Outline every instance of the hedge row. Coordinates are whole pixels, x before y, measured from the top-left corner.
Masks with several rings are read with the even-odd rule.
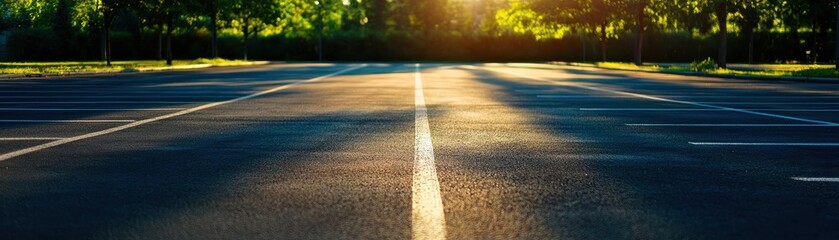
[[[550,60],[567,61],[601,61],[600,47],[594,37],[584,40],[578,36],[570,36],[560,40],[537,41],[528,36],[466,37],[447,35],[419,36],[362,36],[350,34],[340,35],[325,38],[325,58],[329,60],[354,61],[442,60],[449,61],[546,61]],[[48,29],[18,29],[9,33],[8,46],[12,59],[16,61],[47,60],[93,60],[101,58],[101,34],[90,33],[61,38]],[[814,45],[812,36],[804,32],[797,37],[782,33],[760,33],[755,36],[755,62],[811,62],[816,55],[820,62],[832,61],[833,55],[832,41]],[[652,33],[645,37],[645,60],[659,62],[685,62],[717,56],[717,37],[697,38],[684,33]],[[317,58],[316,39],[271,36],[251,39],[249,58],[268,60],[313,60]],[[157,57],[157,35],[153,33],[113,32],[113,59],[153,59]],[[210,41],[208,32],[190,32],[176,35],[173,40],[175,58],[188,59],[210,56]],[[607,41],[607,61],[631,61],[633,57],[633,36],[624,36],[616,40]],[[242,40],[237,36],[220,36],[219,41],[220,58],[242,58]],[[745,36],[730,34],[729,59],[733,62],[744,62],[748,60],[748,42]],[[586,57],[582,56],[586,45]]]

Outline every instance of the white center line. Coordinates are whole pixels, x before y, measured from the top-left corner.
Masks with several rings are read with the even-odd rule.
[[[713,105],[712,104],[670,99],[654,96],[636,93],[607,89],[597,87],[589,86],[566,82],[561,83],[538,77],[531,76],[513,71],[488,68],[484,68],[493,71],[500,72],[528,79],[550,83],[555,85],[576,87],[585,89],[611,93],[620,95],[633,96],[639,98],[667,102],[683,104],[730,111],[777,118],[811,123],[835,126],[839,126],[839,123],[802,118],[783,115],[760,112],[743,109]]]
[[[0,108],[0,111],[174,111],[183,110],[186,108]]]
[[[63,139],[65,138],[51,137],[13,137],[11,138],[0,138],[0,141],[37,141],[54,140],[58,140]]]
[[[800,181],[811,182],[839,182],[839,178],[823,177],[791,177],[791,179]]]
[[[205,104],[200,106],[165,115],[139,121],[128,124],[99,131],[58,140],[27,148],[7,153],[0,155],[0,161],[4,161],[19,156],[49,148],[77,141],[108,134],[150,123],[199,111],[215,107],[226,104],[233,103],[257,97],[279,91],[301,84],[313,82],[345,73],[368,66],[366,63],[358,66],[352,67],[323,76],[302,81],[295,82],[245,96],[224,101]]]
[[[809,143],[799,143],[787,142],[789,143],[777,142],[773,143],[767,142],[689,142],[690,144],[695,145],[721,146],[824,146],[839,146],[839,143],[815,143],[817,142]]]
[[[423,92],[422,81],[420,70],[420,64],[415,64],[415,151],[412,184],[412,239],[445,239],[446,237],[444,212],[436,169],[431,136],[426,105]]]
[[[82,120],[16,120],[18,119],[8,120],[4,119],[0,121],[0,123],[121,123],[136,122],[136,120],[98,120],[94,119],[88,120],[80,119]]]

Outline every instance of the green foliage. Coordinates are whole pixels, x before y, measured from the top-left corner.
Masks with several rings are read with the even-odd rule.
[[[103,28],[108,25],[113,30],[115,55],[125,57],[148,57],[147,53],[157,51],[159,25],[169,16],[174,17],[175,57],[210,56],[210,34],[215,28],[225,40],[228,49],[241,46],[243,37],[249,37],[257,47],[251,52],[272,52],[268,59],[311,58],[319,35],[323,35],[327,45],[348,46],[347,50],[335,46],[327,56],[352,56],[353,50],[365,53],[354,55],[388,59],[415,56],[431,47],[419,41],[426,39],[442,46],[461,44],[487,49],[501,48],[500,43],[538,45],[526,47],[543,49],[532,59],[542,59],[543,54],[566,59],[590,59],[608,48],[610,59],[625,59],[635,46],[631,41],[641,32],[647,34],[642,44],[649,58],[664,61],[684,61],[704,58],[720,48],[712,37],[720,28],[715,10],[724,2],[729,19],[723,26],[728,26],[732,35],[729,48],[731,59],[745,60],[750,36],[757,50],[754,58],[764,62],[787,61],[808,62],[829,60],[833,53],[836,0],[511,0],[150,0],[149,0],[0,0],[0,30],[11,34],[9,51],[18,59],[87,59],[100,57]],[[382,45],[405,44],[377,52]],[[438,54],[449,55],[458,50],[451,50]],[[260,45],[273,40],[275,45]],[[324,25],[318,28],[321,17]],[[566,45],[554,46],[558,41]]]
[[[707,58],[707,59],[699,61],[695,61],[691,62],[690,67],[691,70],[698,72],[705,72],[712,71],[718,69],[717,64],[713,59],[709,58]]]
[[[793,71],[792,76],[810,77],[834,78],[839,78],[839,71],[833,68],[812,68],[808,69]]]
[[[119,61],[113,62],[111,66],[107,66],[104,62],[96,61],[56,62],[0,62],[0,74],[34,74],[57,73],[97,72],[129,72],[165,67],[167,66],[165,61],[150,61]],[[215,66],[229,66],[254,64],[252,62],[237,60],[229,60],[220,58],[212,59],[201,58],[192,61],[186,60],[173,61],[173,66],[182,66],[198,64],[207,64]]]

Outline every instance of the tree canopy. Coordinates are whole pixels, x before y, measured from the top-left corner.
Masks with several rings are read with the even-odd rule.
[[[749,49],[746,57],[738,55],[736,59],[755,60],[755,45],[766,46],[770,35],[774,41],[798,42],[774,61],[825,61],[825,56],[834,55],[836,24],[836,0],[831,0],[0,0],[0,32],[33,29],[51,29],[58,38],[77,38],[86,35],[88,40],[76,40],[90,44],[101,42],[102,56],[110,60],[110,37],[134,36],[134,45],[150,42],[158,47],[157,56],[172,57],[168,46],[182,44],[171,40],[193,32],[206,32],[210,44],[207,48],[208,57],[217,57],[219,45],[217,37],[239,36],[242,53],[237,57],[247,57],[247,45],[253,40],[272,36],[312,43],[321,37],[331,41],[340,38],[357,46],[364,45],[358,41],[382,39],[401,44],[412,39],[450,39],[441,41],[454,41],[460,39],[516,39],[527,36],[537,41],[578,41],[584,55],[588,51],[599,53],[598,59],[604,61],[616,58],[607,50],[626,41],[632,41],[635,63],[642,64],[644,52],[658,51],[647,46],[644,35],[659,36],[665,34],[677,38],[686,34],[694,39],[715,38],[718,63],[724,67],[727,60],[729,46]],[[150,40],[143,36],[150,34],[158,36]],[[591,40],[600,44],[585,45]],[[573,48],[564,51],[582,52]],[[731,33],[737,41],[730,42]],[[621,55],[622,48],[613,55]]]

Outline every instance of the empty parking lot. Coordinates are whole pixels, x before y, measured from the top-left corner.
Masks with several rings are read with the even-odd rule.
[[[602,238],[674,239],[679,238],[777,238],[834,239],[839,237],[839,161],[839,84],[734,80],[603,70],[542,64],[384,63],[305,64],[301,63],[161,73],[0,81],[0,228],[9,239],[53,237],[143,239],[202,238],[308,239],[359,238],[392,239],[416,238],[489,239]]]

